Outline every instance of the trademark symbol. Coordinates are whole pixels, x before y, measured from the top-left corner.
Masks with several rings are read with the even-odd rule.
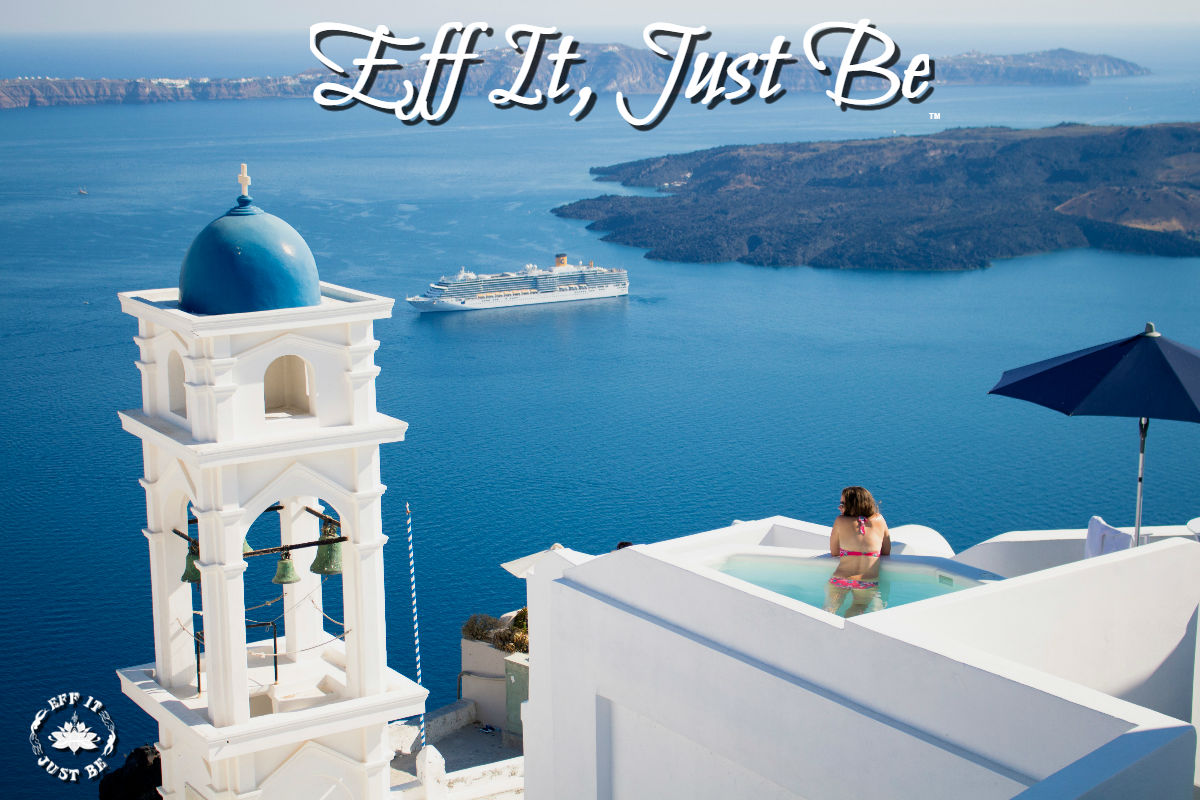
[[[941,116],[940,112],[929,112],[929,120],[940,120]]]

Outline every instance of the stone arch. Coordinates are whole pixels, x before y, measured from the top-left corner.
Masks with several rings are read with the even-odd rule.
[[[265,413],[269,416],[301,416],[314,414],[315,408],[315,375],[312,365],[303,357],[293,354],[285,354],[274,359],[266,368],[263,380]]]
[[[188,528],[189,509],[194,507],[194,502],[192,498],[179,488],[173,488],[167,494],[162,504],[163,526],[168,533],[172,528],[178,528],[181,532],[189,533]]]
[[[323,420],[330,411],[336,411],[345,389],[343,374],[346,369],[346,350],[343,346],[291,333],[287,333],[256,344],[237,354],[233,377],[238,385],[247,385],[264,380],[267,369],[282,357],[291,355],[301,359],[306,364],[309,390],[309,416]],[[270,403],[264,386],[263,398],[265,410]]]
[[[247,573],[248,600],[259,602],[264,591],[283,591],[281,637],[278,644],[295,658],[319,657],[323,646],[345,633],[346,590],[341,575],[312,571],[312,564],[320,552],[316,546],[293,550],[288,556],[295,579],[273,589],[267,584],[273,570],[284,569],[279,563],[284,557],[247,558],[251,564]],[[356,497],[337,483],[303,463],[292,463],[276,474],[242,505],[239,527],[249,536],[254,537],[253,525],[275,504],[283,506],[278,517],[280,544],[289,545],[318,541],[322,520],[304,512],[304,507],[321,511],[347,526],[346,535],[355,520]],[[257,548],[275,544],[260,540],[250,541],[251,546]],[[328,602],[335,616],[324,613]],[[277,710],[293,702],[281,700]],[[325,627],[326,618],[338,626]],[[339,546],[345,564],[345,549]]]
[[[283,499],[305,496],[319,497],[329,504],[338,520],[347,520],[354,505],[354,500],[345,488],[323,475],[302,464],[292,463],[243,505],[242,528],[244,532],[270,506]]]
[[[186,522],[187,505],[196,503],[196,488],[190,475],[178,459],[172,459],[165,466],[156,481],[156,491],[161,502],[159,508],[164,524],[169,523],[171,519],[181,519]]]
[[[186,419],[188,415],[186,400],[185,377],[185,371],[182,358],[178,351],[170,349],[167,356],[167,400],[168,410],[177,415]]]
[[[174,529],[191,537],[197,534],[188,524],[189,510],[193,505],[193,499],[180,486],[174,486],[165,491],[160,508],[162,516],[162,534],[165,538],[165,547],[168,554],[168,567],[176,577],[181,580],[189,547],[188,543],[174,534]],[[185,626],[190,629],[192,620],[187,620]]]

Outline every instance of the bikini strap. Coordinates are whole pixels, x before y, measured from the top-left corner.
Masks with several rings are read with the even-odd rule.
[[[865,517],[859,516],[857,519],[858,528],[861,535],[866,535],[866,531],[865,526],[866,521]]]

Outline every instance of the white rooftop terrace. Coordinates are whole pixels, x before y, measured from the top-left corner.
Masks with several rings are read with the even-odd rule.
[[[1005,534],[955,555],[937,532],[916,525],[893,528],[894,559],[941,563],[948,570],[986,570],[1008,579],[848,619],[714,570],[722,559],[741,552],[800,559],[827,553],[828,527],[774,516],[652,545],[634,546],[596,557],[560,548],[536,558],[527,576],[531,638],[531,695],[524,712],[526,790],[529,797],[984,798],[1192,798],[1196,779],[1197,664],[1200,546],[1184,525],[1143,528],[1150,541],[1140,548],[1083,560],[1085,531],[1028,531]]]

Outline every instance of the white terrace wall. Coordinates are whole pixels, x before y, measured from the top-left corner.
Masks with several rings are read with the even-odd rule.
[[[655,544],[653,549],[656,555],[671,560],[675,553],[692,564],[704,560],[705,554],[740,552],[759,546],[788,548],[827,552],[831,527],[781,516],[775,516],[753,521],[736,521],[728,527],[681,537]],[[939,533],[925,526],[909,524],[895,527],[890,530],[894,554],[935,556],[948,558],[954,556],[953,550]]]
[[[1086,531],[1072,530],[1048,530],[1044,531],[1016,531],[1005,533],[971,547],[953,557],[956,561],[997,573],[1010,578],[1032,572],[1078,561],[1083,558]]]
[[[526,576],[528,623],[530,634],[530,698],[522,706],[523,748],[527,765],[531,760],[544,766],[540,771],[525,773],[525,792],[529,798],[556,798],[554,769],[557,741],[555,736],[557,704],[554,695],[555,641],[550,635],[554,627],[552,592],[558,588],[556,582],[565,570],[591,560],[592,556],[566,548],[559,548],[542,553]],[[566,641],[563,646],[570,647],[572,641]]]
[[[1200,574],[1200,543],[1174,539],[1041,571],[969,591],[891,610],[887,615],[861,622],[879,630],[963,646],[1008,659],[1181,720],[1200,721],[1200,696],[1196,682],[1200,584],[1191,577]]]
[[[536,567],[530,579],[531,697],[526,715],[526,778],[530,800],[559,797],[730,797],[752,788],[754,797],[1010,798],[1132,731],[1160,729],[1166,742],[1184,740],[1183,751],[1163,745],[1145,755],[1164,784],[1159,797],[1189,797],[1195,736],[1191,727],[1081,688],[1072,699],[999,673],[985,658],[975,663],[949,657],[765,591],[727,583],[658,560],[637,548],[629,548],[570,569],[548,587]],[[543,661],[542,642],[551,642],[552,661]]]
[[[1001,534],[971,547],[954,556],[957,561],[1002,575],[1010,578],[1083,560],[1087,529],[1048,530],[1014,531]],[[1184,525],[1142,527],[1143,543],[1150,543],[1178,538],[1195,540],[1195,536]],[[1120,529],[1132,534],[1132,526]]]

